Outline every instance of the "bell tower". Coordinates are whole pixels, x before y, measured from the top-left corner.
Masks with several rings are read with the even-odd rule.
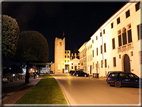
[[[54,71],[55,74],[65,73],[65,36],[63,39],[59,38],[56,37],[55,40],[55,49],[54,53],[55,51],[54,56],[54,58],[55,62],[54,60],[55,63],[54,68],[55,66]]]

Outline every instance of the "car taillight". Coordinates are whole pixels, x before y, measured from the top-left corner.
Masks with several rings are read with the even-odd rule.
[[[107,80],[110,80],[108,77]]]

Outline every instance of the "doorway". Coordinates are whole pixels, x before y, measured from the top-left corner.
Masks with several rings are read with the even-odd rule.
[[[124,72],[129,73],[131,72],[130,65],[130,59],[128,55],[126,54],[125,53],[123,61],[124,67]]]
[[[68,73],[69,71],[69,65],[65,65],[65,73]]]
[[[92,65],[90,65],[90,74],[92,74]]]

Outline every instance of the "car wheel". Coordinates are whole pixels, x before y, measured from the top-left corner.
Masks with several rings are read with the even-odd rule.
[[[115,87],[116,87],[120,88],[121,86],[121,82],[120,81],[116,81],[115,83]]]
[[[85,77],[87,77],[86,73],[84,76]]]
[[[78,74],[75,75],[78,77]]]

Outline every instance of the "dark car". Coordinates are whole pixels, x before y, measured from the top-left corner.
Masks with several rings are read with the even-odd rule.
[[[72,75],[73,72],[76,72],[72,70],[68,73]]]
[[[77,71],[73,74],[76,76],[81,76],[88,77],[90,75],[82,71]]]
[[[139,87],[139,82],[141,82],[139,77],[133,73],[128,73],[117,71],[119,72],[113,71],[115,72],[109,72],[106,79],[107,83],[111,85],[115,85],[115,87],[128,86],[134,86]]]
[[[73,75],[75,72],[76,71],[73,71],[69,74]]]

